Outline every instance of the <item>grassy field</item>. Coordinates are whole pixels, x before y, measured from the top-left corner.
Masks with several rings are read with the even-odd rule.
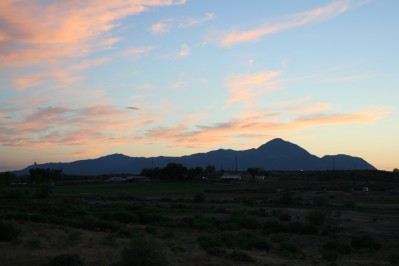
[[[163,195],[181,193],[194,193],[217,189],[222,187],[222,185],[211,182],[188,182],[190,181],[183,182],[171,181],[167,182],[163,181],[154,181],[150,182],[141,182],[119,183],[100,183],[92,184],[70,185],[56,186],[54,191],[56,195],[69,196],[96,195],[100,196],[111,195],[119,195],[124,194],[132,196],[137,195]]]
[[[358,175],[354,174],[331,178],[330,173],[304,173],[297,175],[290,173],[274,173],[264,181],[245,181],[229,183],[221,183],[216,181],[168,182],[152,181],[139,183],[56,185],[50,198],[36,198],[31,188],[3,188],[0,200],[0,265],[332,265],[399,265],[399,178],[390,176],[379,175]],[[370,192],[362,192],[361,188],[367,183]]]

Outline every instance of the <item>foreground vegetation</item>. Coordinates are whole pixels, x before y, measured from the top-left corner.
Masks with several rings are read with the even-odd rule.
[[[155,181],[111,184],[99,183],[48,186],[37,183],[30,186],[3,186],[0,193],[0,251],[1,265],[399,265],[399,198],[399,177],[391,174],[374,172],[346,172],[272,173],[263,181],[251,180],[227,183],[221,183],[216,180],[188,181]],[[365,185],[370,189],[367,193],[361,190]]]

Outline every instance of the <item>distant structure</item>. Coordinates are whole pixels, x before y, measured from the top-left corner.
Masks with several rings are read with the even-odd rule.
[[[237,181],[241,180],[241,175],[237,173],[230,172],[226,172],[219,178],[223,181]]]

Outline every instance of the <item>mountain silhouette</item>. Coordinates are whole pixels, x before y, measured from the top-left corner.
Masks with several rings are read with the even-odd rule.
[[[66,163],[55,163],[35,164],[15,172],[19,175],[28,174],[30,168],[41,168],[62,169],[63,173],[67,174],[82,175],[95,175],[125,173],[139,174],[145,168],[160,167],[164,167],[169,163],[180,163],[189,168],[200,166],[205,167],[212,164],[216,169],[233,170],[237,169],[241,171],[251,168],[260,168],[266,170],[286,171],[313,170],[375,170],[376,168],[361,158],[344,155],[328,155],[321,158],[311,154],[309,152],[297,145],[279,138],[276,138],[264,144],[257,148],[240,151],[221,149],[207,152],[178,157],[167,157],[163,156],[155,157],[131,157],[121,154],[114,154],[105,156],[95,159],[82,160]]]

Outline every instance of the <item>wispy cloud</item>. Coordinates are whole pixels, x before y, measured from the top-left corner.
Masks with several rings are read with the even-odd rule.
[[[100,59],[88,60],[84,60],[78,63],[63,68],[58,70],[52,70],[44,71],[33,73],[29,75],[22,76],[15,78],[14,83],[18,89],[23,89],[35,87],[41,85],[45,83],[49,83],[68,84],[73,82],[81,78],[81,71],[89,68],[101,66],[107,62],[109,62],[109,58],[98,58]]]
[[[181,57],[185,57],[189,56],[191,52],[189,46],[187,44],[183,44],[182,43],[181,48],[178,54],[180,58]]]
[[[216,16],[212,13],[206,13],[203,17],[193,18],[195,17],[183,18],[173,18],[165,19],[154,24],[150,26],[149,31],[154,34],[162,34],[170,32],[173,28],[187,29],[190,28],[202,25],[204,23],[215,19]]]
[[[169,86],[170,88],[177,89],[181,89],[185,87],[186,85],[187,84],[183,81],[178,81],[174,83]]]
[[[9,146],[15,146],[36,147],[62,145],[87,146],[100,142],[112,144],[119,143],[126,143],[132,133],[134,128],[139,126],[143,126],[151,121],[151,116],[138,109],[133,109],[141,112],[131,112],[132,108],[120,109],[110,105],[96,105],[87,107],[74,108],[59,106],[50,106],[41,108],[37,108],[32,111],[26,113],[22,119],[9,121],[1,121],[0,126],[2,129],[0,133],[0,145]]]
[[[379,77],[383,76],[380,74],[366,74],[362,75],[358,75],[344,76],[331,78],[325,79],[321,82],[329,83],[344,82],[349,82],[361,80],[370,79]]]
[[[140,110],[140,108],[135,106],[129,106],[127,107],[126,108],[126,109],[133,110]]]
[[[71,154],[72,157],[85,158],[92,158],[94,156],[98,156],[103,154],[104,152],[104,150],[102,149],[94,149],[86,150],[87,149],[79,151],[78,151]]]
[[[228,77],[227,81],[227,85],[230,91],[230,96],[227,102],[227,106],[229,106],[233,103],[238,102],[247,102],[252,99],[258,96],[262,93],[274,89],[277,82],[275,79],[283,73],[280,71],[266,71],[261,73],[251,74],[242,74]]]
[[[178,23],[178,27],[183,28],[189,28],[197,26],[209,21],[213,20],[217,17],[212,13],[206,13],[203,17],[197,18],[188,18],[183,20]]]
[[[224,122],[209,124],[200,124],[180,123],[173,127],[158,127],[148,131],[145,137],[148,139],[156,139],[162,142],[168,142],[177,147],[183,147],[208,148],[225,143],[238,142],[242,141],[242,136],[251,137],[251,140],[259,140],[264,141],[267,136],[272,136],[298,132],[305,129],[323,125],[367,123],[371,123],[376,121],[387,114],[386,110],[380,109],[374,110],[366,110],[343,114],[315,112],[309,115],[303,116],[298,115],[294,118],[286,121],[282,117],[283,114],[269,113],[250,113],[242,114]]]
[[[153,24],[149,29],[151,33],[156,34],[166,33],[170,31],[170,25],[168,23],[164,22],[158,22],[160,23]]]
[[[330,4],[323,7],[303,12],[285,18],[276,23],[265,24],[249,30],[243,31],[233,30],[219,37],[212,33],[209,38],[209,42],[215,42],[217,39],[218,44],[228,47],[239,43],[252,42],[256,41],[265,36],[278,32],[303,26],[309,24],[329,20],[360,5],[364,4],[369,1],[361,0],[342,0],[338,1],[335,1]]]
[[[123,53],[123,55],[139,55],[143,54],[148,53],[158,48],[158,46],[145,46],[147,47],[143,47],[133,48],[128,50]]]

